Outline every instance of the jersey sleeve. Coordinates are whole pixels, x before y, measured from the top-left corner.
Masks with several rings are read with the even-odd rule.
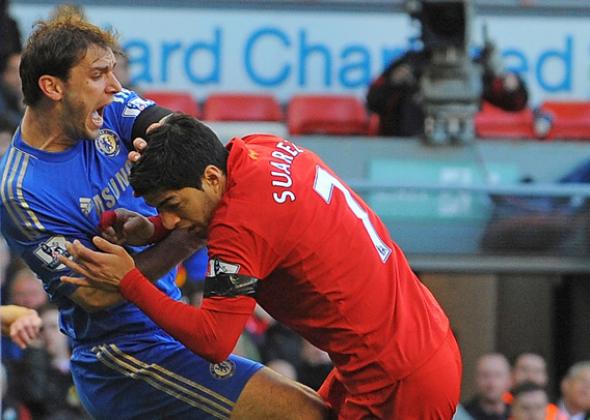
[[[227,224],[215,224],[210,231],[208,246],[210,259],[217,258],[228,266],[226,270],[232,270],[236,274],[250,276],[259,279],[264,279],[273,272],[280,262],[280,254],[277,250],[279,244],[263,231],[252,226],[247,227],[237,220],[256,220],[252,217],[244,215],[234,219],[237,223]]]
[[[192,351],[211,361],[218,362],[225,360],[235,346],[243,329],[255,306],[254,298],[243,296],[228,298],[205,298],[200,308],[173,300],[159,290],[151,283],[145,277],[138,269],[133,269],[122,279],[120,286],[120,291],[124,297],[135,304],[163,329],[176,338]]]
[[[58,260],[57,255],[68,255],[66,248],[66,242],[71,242],[76,239],[80,240],[84,245],[93,249],[95,248],[87,237],[53,233],[30,233],[13,223],[12,219],[3,212],[0,216],[2,234],[12,250],[16,252],[37,275],[42,281],[51,301],[57,302],[61,299],[70,295],[76,290],[77,286],[61,282],[60,277],[64,275],[79,275],[70,270]]]
[[[133,91],[124,89],[114,95],[113,102],[105,108],[105,120],[111,124],[113,129],[117,132],[128,149],[132,149],[132,131],[135,122],[140,113],[146,109],[155,105],[154,101],[143,98]]]

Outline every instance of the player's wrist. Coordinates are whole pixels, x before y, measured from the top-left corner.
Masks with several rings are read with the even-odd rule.
[[[164,227],[161,217],[159,215],[151,216],[147,219],[151,222],[154,229],[152,235],[148,240],[149,243],[155,243],[159,242],[168,236],[171,231]]]
[[[134,267],[126,273],[121,280],[119,284],[119,292],[124,298],[128,300],[132,297],[132,293],[136,288],[140,287],[140,284],[144,281],[149,281],[144,275],[137,267]]]

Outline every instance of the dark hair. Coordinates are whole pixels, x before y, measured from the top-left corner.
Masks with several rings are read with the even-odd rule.
[[[512,389],[512,393],[514,398],[517,398],[519,395],[530,392],[541,391],[547,393],[545,387],[542,386],[536,383],[530,382],[523,382]]]
[[[91,44],[104,48],[118,49],[118,45],[114,34],[110,31],[104,30],[84,20],[82,16],[71,14],[58,15],[52,20],[38,22],[35,29],[28,39],[22,55],[20,70],[25,105],[36,105],[43,95],[38,85],[39,78],[43,75],[49,75],[57,77],[65,81],[69,78],[70,70],[82,60]]]
[[[148,144],[139,162],[131,168],[130,181],[136,195],[141,196],[166,190],[176,190],[188,187],[202,189],[201,179],[207,166],[212,165],[220,168],[225,174],[228,152],[216,135],[209,127],[192,117],[185,114],[175,113],[166,119],[164,124],[150,132],[146,137]]]

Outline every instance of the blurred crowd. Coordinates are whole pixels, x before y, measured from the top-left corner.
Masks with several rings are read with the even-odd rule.
[[[2,389],[2,419],[42,419],[61,420],[89,418],[80,404],[70,371],[70,344],[67,337],[59,331],[59,315],[57,307],[49,303],[41,281],[18,259],[12,258],[3,239],[0,244],[0,274],[2,305],[15,305],[36,310],[42,321],[42,333],[23,350],[7,336],[2,336],[2,363],[1,367]],[[279,373],[318,389],[332,367],[328,355],[277,322],[258,307],[238,343],[234,353],[262,362]],[[206,265],[206,250],[202,249],[182,265],[177,276],[177,284],[182,288],[184,301],[198,306],[201,302]]]
[[[6,246],[2,241],[0,248],[0,259],[5,269],[1,275],[3,305],[12,304],[34,309],[38,312],[43,322],[42,334],[24,350],[15,345],[7,336],[2,337],[2,419],[87,419],[78,399],[69,370],[70,347],[67,337],[59,332],[57,308],[47,302],[47,296],[35,274],[15,259],[11,259]],[[454,420],[503,420],[562,420],[569,419],[578,420],[590,418],[590,361],[580,361],[570,366],[557,385],[550,383],[547,362],[542,355],[532,352],[519,354],[512,363],[502,353],[488,353],[480,356],[473,372],[464,372],[464,375],[473,375],[475,386],[474,394],[465,395]],[[273,319],[261,309],[257,307],[235,349],[235,353],[261,362],[280,373],[317,389],[332,367],[327,355]],[[182,288],[184,301],[198,306],[201,301],[206,265],[206,250],[201,250],[180,267],[176,282]]]
[[[6,336],[2,337],[1,347],[2,361],[0,372],[2,383],[2,419],[83,419],[87,417],[77,396],[70,372],[70,344],[67,337],[59,331],[58,310],[48,300],[41,281],[18,259],[11,256],[4,240],[0,236],[0,293],[2,305],[17,305],[36,310],[43,321],[42,334],[24,350]],[[558,387],[550,384],[546,361],[542,355],[531,353],[520,354],[512,363],[501,353],[487,353],[479,358],[474,372],[464,372],[475,377],[476,391],[475,396],[466,396],[454,419],[509,419],[518,420],[567,419],[578,420],[590,418],[590,361],[580,361],[571,366],[561,379]],[[240,339],[234,353],[263,363],[282,374],[317,390],[332,367],[328,355],[273,319],[262,308],[257,308]],[[4,152],[22,116],[23,110],[20,79],[18,71],[22,46],[17,24],[8,16],[6,0],[0,0],[0,130],[0,156]],[[183,299],[188,303],[200,306],[207,261],[206,250],[202,249],[180,267],[177,282],[183,293]],[[124,86],[131,87],[124,54],[118,56],[117,76]],[[522,1],[522,5],[533,4],[532,0]],[[559,388],[556,395],[550,390]]]
[[[71,347],[67,337],[59,331],[59,310],[49,302],[41,281],[21,260],[12,256],[4,240],[0,236],[0,293],[2,305],[14,305],[35,310],[41,318],[43,325],[40,335],[23,349],[7,335],[2,335],[1,348],[2,409],[1,419],[44,419],[61,420],[89,418],[82,407],[76,392],[70,371],[70,355]],[[317,389],[333,366],[326,353],[318,349],[275,321],[258,307],[238,343],[234,353],[262,362],[282,374]],[[22,45],[20,33],[15,21],[7,14],[7,1],[0,0],[0,38],[2,42],[0,50],[0,157],[3,155],[24,113],[19,72]],[[201,303],[207,260],[207,250],[203,248],[179,267],[177,282],[183,293],[183,300],[197,306]],[[120,50],[117,55],[117,77],[125,87],[138,90],[130,83],[126,56]],[[67,5],[56,8],[55,13],[84,15],[83,10],[76,6]]]
[[[499,353],[488,353],[479,357],[473,374],[476,386],[476,393],[472,398],[464,401],[458,409],[454,419],[459,420],[509,419],[514,420],[584,420],[590,418],[590,361],[581,361],[572,365],[561,379],[557,395],[552,396],[546,360],[542,355],[534,353],[523,353],[517,356],[512,366],[504,355]]]

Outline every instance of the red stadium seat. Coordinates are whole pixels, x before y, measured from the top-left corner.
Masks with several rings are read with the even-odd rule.
[[[352,135],[367,135],[369,122],[363,103],[357,98],[353,96],[315,95],[295,95],[289,102],[287,117],[287,121],[289,132],[294,135],[309,134]]]
[[[552,126],[547,137],[550,139],[567,139],[590,140],[590,102],[586,101],[545,101],[541,106],[541,111],[550,115],[553,117]]]
[[[203,119],[210,121],[269,121],[278,122],[283,120],[283,113],[280,104],[274,96],[265,94],[248,94],[219,93],[209,95],[204,105]]]
[[[158,105],[176,112],[176,111],[185,113],[198,118],[200,115],[200,110],[198,104],[191,94],[183,92],[171,91],[158,91],[155,90],[151,91],[144,91],[143,97],[155,101]]]
[[[485,101],[482,108],[475,118],[475,127],[477,136],[484,138],[511,138],[515,139],[522,138],[535,138],[534,125],[534,117],[532,109],[528,108],[517,112],[508,112],[494,106]]]

